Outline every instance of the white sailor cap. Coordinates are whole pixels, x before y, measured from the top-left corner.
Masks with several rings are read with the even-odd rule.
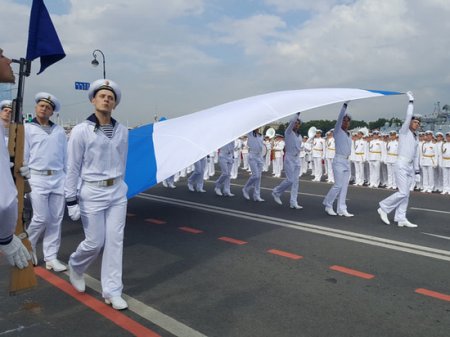
[[[437,137],[438,136],[444,136],[442,132],[436,132],[435,136]]]
[[[37,103],[41,101],[43,101],[51,105],[53,109],[53,112],[58,112],[60,109],[60,103],[58,99],[53,95],[49,93],[43,92],[39,92],[41,93],[36,94],[35,98],[35,102]]]
[[[374,135],[379,135],[380,132],[377,130],[373,130],[372,133]]]
[[[121,91],[118,85],[114,81],[107,79],[99,79],[90,84],[88,95],[90,102],[94,98],[96,93],[100,90],[104,90],[103,89],[111,91],[115,95],[116,105],[116,106],[120,103],[121,97]]]
[[[448,133],[447,131],[445,135],[447,136],[450,136],[450,130]]]
[[[318,133],[322,133],[323,131],[319,129],[316,129],[316,135]]]
[[[397,131],[395,130],[391,130],[389,133],[392,135],[396,135],[397,133]]]
[[[415,114],[412,116],[412,120],[416,120],[421,121],[422,117],[420,114]]]
[[[426,132],[425,130],[425,135],[433,135],[433,131],[429,130],[427,130]]]
[[[425,132],[421,132],[423,131],[419,132],[419,136],[421,136],[425,135]]]
[[[12,110],[12,101],[10,100],[2,100],[0,103],[0,110],[3,110],[5,108],[11,108]]]

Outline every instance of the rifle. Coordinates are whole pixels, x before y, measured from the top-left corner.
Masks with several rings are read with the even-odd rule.
[[[14,164],[13,169],[13,174],[18,194],[18,216],[15,233],[19,237],[26,248],[32,253],[32,249],[25,226],[24,219],[24,195],[31,191],[28,182],[21,175],[19,169],[23,166],[24,152],[24,139],[25,135],[24,130],[22,110],[23,105],[24,79],[30,75],[31,65],[31,61],[22,58],[19,60],[12,60],[12,62],[20,64],[18,88],[17,98],[13,100],[12,109],[14,123],[10,124],[9,131],[9,137],[8,148],[11,160]],[[9,294],[14,295],[20,291],[29,289],[37,285],[37,281],[35,276],[33,264],[30,260],[27,268],[21,269],[13,266],[11,270],[10,287]]]

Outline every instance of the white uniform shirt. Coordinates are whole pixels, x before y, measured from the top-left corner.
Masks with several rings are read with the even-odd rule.
[[[93,114],[85,121],[75,126],[72,130],[68,146],[68,159],[65,192],[66,199],[69,201],[76,200],[78,180],[80,176],[83,181],[93,182],[106,180],[113,178],[123,178],[125,174],[127,154],[128,150],[128,131],[126,127],[118,123],[112,118],[113,130],[113,135],[111,139],[106,136],[99,128],[95,115]]]
[[[430,166],[434,167],[438,165],[437,149],[436,144],[435,144],[431,141],[427,142],[422,143],[421,151],[421,166]]]
[[[326,141],[326,145],[325,158],[329,159],[333,159],[335,156],[335,152],[336,150],[335,145],[335,141],[334,136],[330,138],[327,138]]]
[[[387,142],[386,149],[387,149],[386,156],[386,163],[392,164],[396,162],[397,161],[398,153],[398,142],[397,140],[394,140]]]
[[[315,138],[313,139],[312,156],[314,158],[324,158],[325,142],[326,141],[322,138]]]
[[[10,170],[10,162],[9,153],[7,149],[7,146],[4,142],[5,137],[4,136],[5,129],[0,126],[0,184],[1,188],[0,197],[0,240],[4,239],[9,242],[16,226],[17,214],[17,192]]]
[[[384,151],[385,147],[383,141],[379,139],[374,139],[370,141],[369,146],[368,160],[371,161],[381,161]]]
[[[348,158],[351,154],[351,150],[352,142],[350,134],[342,129],[342,122],[345,115],[346,109],[344,105],[341,110],[335,125],[334,134],[336,153],[338,155],[343,156]]]
[[[414,163],[414,169],[417,173],[419,171],[418,142],[418,137],[411,131],[409,127],[412,119],[413,105],[411,102],[408,106],[405,120],[399,132],[398,159],[405,160]]]
[[[50,122],[51,129],[50,134],[43,130],[36,119],[33,119],[31,123],[25,123],[25,139],[24,162],[28,164],[29,168],[33,170],[50,170],[61,171],[65,170],[67,159],[67,140],[64,129],[60,126]]]
[[[442,145],[441,150],[441,166],[444,167],[450,167],[450,143],[446,142],[445,141]]]

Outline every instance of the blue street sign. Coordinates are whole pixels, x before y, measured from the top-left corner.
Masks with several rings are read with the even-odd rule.
[[[90,84],[89,82],[75,82],[75,90],[89,90]]]

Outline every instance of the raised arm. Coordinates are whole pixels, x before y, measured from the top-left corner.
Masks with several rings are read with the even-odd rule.
[[[346,113],[347,105],[348,107],[348,102],[345,102],[342,107],[336,122],[334,130],[341,130],[342,124],[343,119]]]
[[[400,133],[406,134],[409,129],[410,124],[413,116],[414,106],[414,97],[412,92],[410,91],[409,91],[406,93],[409,99],[409,101],[405,118],[405,120],[400,130]]]
[[[300,116],[300,112],[298,112],[292,116],[289,122],[289,124],[287,128],[286,127],[286,132],[292,132],[296,122],[299,118]]]

